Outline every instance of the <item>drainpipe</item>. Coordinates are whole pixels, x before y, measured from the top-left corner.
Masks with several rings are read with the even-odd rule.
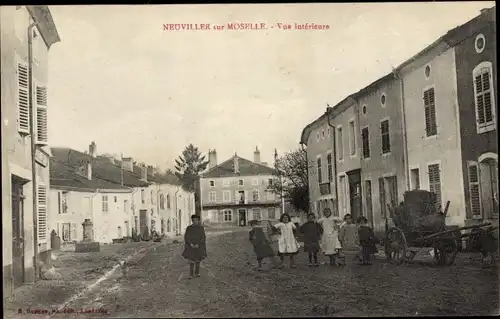
[[[33,22],[27,29],[28,35],[28,94],[29,108],[31,117],[30,119],[31,155],[32,177],[33,205],[33,214],[34,252],[33,263],[35,272],[34,277],[35,282],[39,276],[38,261],[38,225],[37,202],[38,198],[37,189],[36,162],[35,158],[36,150],[35,123],[35,112],[33,104],[33,54],[32,44],[33,30],[38,24],[37,22]]]
[[[305,144],[302,142],[300,142],[301,147],[302,151],[305,151],[306,159],[306,167],[308,178],[308,184],[309,184],[309,164],[308,159],[307,152],[305,148]],[[310,189],[309,185],[308,185],[309,199],[309,212],[313,212],[310,201],[311,198],[310,193]]]
[[[338,189],[337,176],[337,164],[336,133],[336,128],[335,126],[331,124],[330,120],[329,113],[332,109],[329,107],[327,107],[326,113],[328,124],[332,129],[333,147],[333,160],[332,158],[333,163],[334,177],[335,181],[334,185],[335,189],[335,197],[337,213],[340,214],[339,207]]]
[[[406,182],[406,190],[409,191],[410,189],[409,167],[408,158],[408,145],[407,141],[406,120],[406,116],[404,98],[404,85],[403,78],[400,73],[396,70],[394,70],[394,74],[396,78],[400,81],[400,91],[401,103],[402,117],[402,121],[403,141],[404,145],[403,150],[404,154],[403,155],[403,165],[405,169],[404,174]]]
[[[176,235],[179,236],[180,234],[181,222],[180,215],[178,215],[178,202],[177,195],[180,189],[180,187],[178,187],[175,193],[175,216],[177,216],[178,224],[178,226],[176,230]]]
[[[98,195],[100,191],[99,189],[96,189],[95,193],[91,196],[91,212],[92,222],[94,225],[98,225],[97,224],[95,220],[94,202],[94,197]],[[92,239],[92,241],[96,241],[95,234],[95,228],[93,228]]]

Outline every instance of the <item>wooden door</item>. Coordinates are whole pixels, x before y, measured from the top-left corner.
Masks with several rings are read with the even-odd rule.
[[[373,226],[374,224],[373,212],[372,195],[372,189],[371,180],[366,180],[365,182],[366,204],[367,218],[369,223]]]
[[[23,184],[17,179],[13,178],[11,183],[12,201],[12,255],[13,259],[12,263],[13,267],[14,287],[19,287],[24,281],[24,229],[23,225],[24,209],[24,205]]]
[[[362,212],[362,202],[361,179],[361,174],[360,170],[355,170],[347,173],[349,182],[349,188],[351,215],[354,220],[363,215]]]

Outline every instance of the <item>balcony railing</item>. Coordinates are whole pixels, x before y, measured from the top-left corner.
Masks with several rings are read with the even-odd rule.
[[[320,192],[321,195],[326,195],[331,194],[331,183],[329,182],[327,183],[325,183],[319,184]]]

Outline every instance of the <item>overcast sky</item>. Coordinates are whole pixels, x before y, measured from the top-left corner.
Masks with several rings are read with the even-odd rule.
[[[274,147],[281,153],[298,148],[302,129],[326,110],[326,103],[335,104],[345,97],[369,84],[434,41],[447,31],[478,15],[480,9],[492,7],[494,2],[445,2],[429,3],[219,5],[105,6],[49,6],[62,41],[52,46],[49,53],[50,138],[52,146],[65,146],[84,151],[93,140],[97,145],[97,152],[121,154],[164,168],[173,166],[173,161],[190,142],[206,154],[209,149],[217,149],[219,164],[236,153],[251,160],[256,146],[261,150],[262,161],[272,162]],[[163,23],[198,23],[225,24],[232,22],[267,23],[269,29],[265,31],[163,31]],[[278,30],[276,23],[304,23],[329,24],[330,30]]]

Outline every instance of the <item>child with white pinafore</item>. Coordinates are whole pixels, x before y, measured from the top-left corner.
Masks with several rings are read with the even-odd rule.
[[[324,217],[320,218],[317,222],[323,227],[323,231],[321,243],[321,247],[324,255],[329,257],[329,265],[334,267],[335,263],[335,257],[339,252],[342,247],[339,240],[340,221],[333,217],[330,208],[324,208]]]

